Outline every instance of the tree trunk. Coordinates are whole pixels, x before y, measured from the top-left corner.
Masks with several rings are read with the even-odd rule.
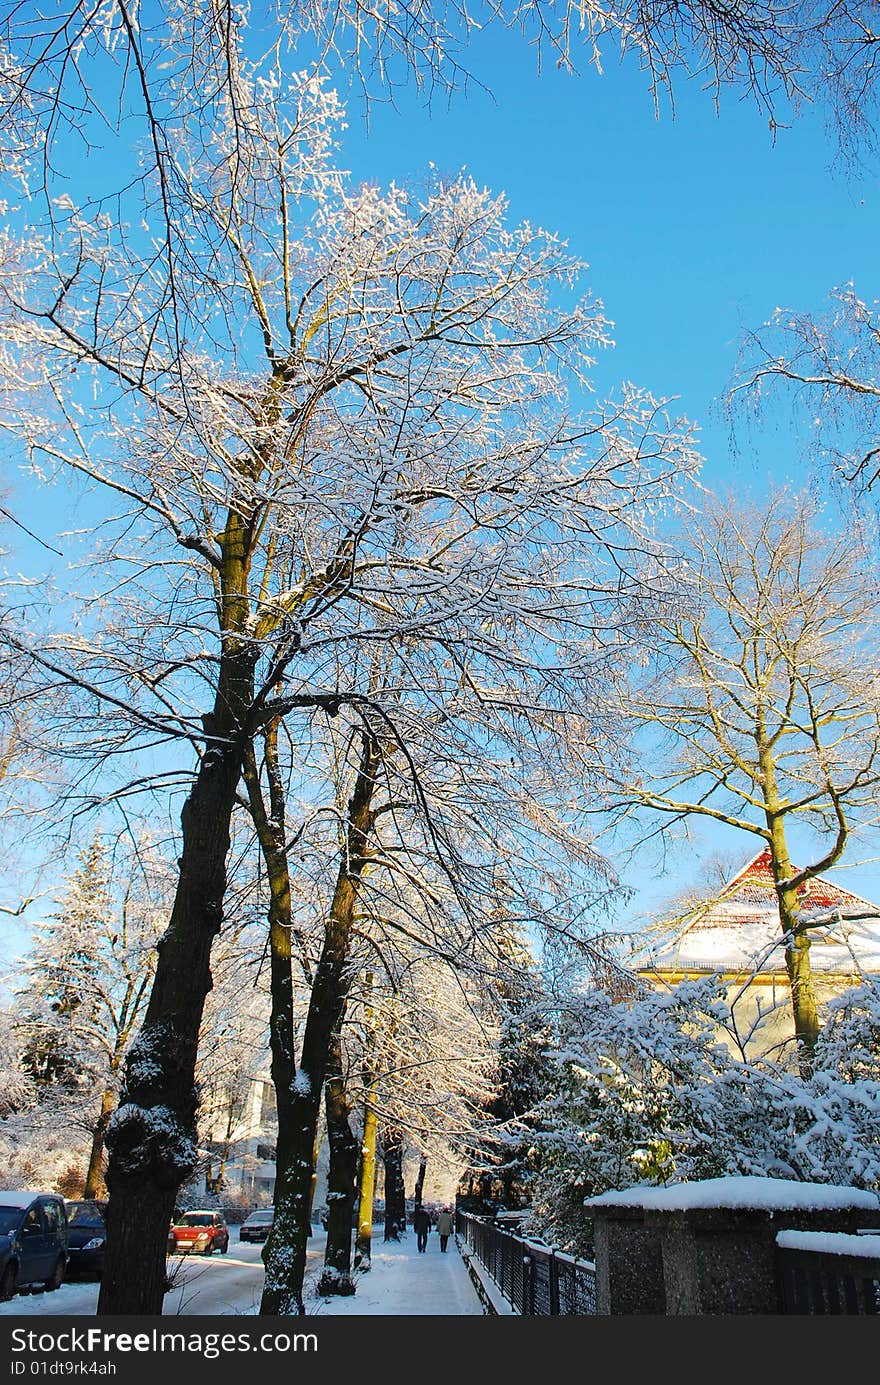
[[[800,907],[796,890],[785,885],[795,874],[789,857],[783,817],[779,813],[779,802],[774,763],[769,753],[759,744],[760,761],[764,779],[765,812],[770,835],[771,868],[776,886],[777,900],[781,929],[786,938],[785,959],[789,980],[799,1071],[804,1078],[812,1075],[815,1047],[819,1031],[819,1021],[810,960],[810,941],[808,931],[800,921]]]
[[[815,1047],[819,1032],[819,1020],[810,957],[810,941],[808,931],[800,921],[800,907],[796,890],[786,888],[780,883],[794,874],[787,852],[783,835],[780,830],[781,843],[777,846],[775,840],[771,852],[771,864],[776,885],[781,928],[787,939],[785,946],[785,959],[789,980],[799,1071],[803,1077],[809,1077],[813,1070]]]
[[[89,1162],[83,1192],[83,1199],[88,1200],[102,1197],[105,1190],[103,1170],[105,1139],[106,1131],[115,1105],[116,1097],[115,1089],[107,1089],[102,1093],[99,1117],[93,1129]]]
[[[355,1283],[351,1273],[352,1249],[352,1227],[356,1188],[359,1143],[352,1131],[350,1121],[352,1105],[343,1076],[341,1034],[338,1027],[332,1037],[325,1091],[325,1103],[329,1148],[327,1237],[323,1272],[318,1284],[318,1293],[322,1295],[352,1295],[355,1291]]]
[[[191,1177],[197,1162],[195,1073],[199,1030],[206,997],[211,988],[210,953],[222,921],[231,817],[240,770],[240,752],[237,746],[207,750],[182,814],[183,842],[178,886],[169,926],[160,944],[153,987],[143,1027],[127,1058],[119,1105],[108,1126],[106,1141],[109,1156],[106,1181],[109,1192],[105,1262],[98,1305],[98,1314],[129,1315],[161,1313],[168,1228],[178,1189]]]
[[[364,1127],[360,1155],[360,1165],[358,1195],[358,1220],[354,1264],[356,1270],[366,1272],[370,1269],[371,1261],[372,1228],[377,1170],[376,1152],[378,1123],[376,1113],[369,1101],[369,1090],[364,1112]]]
[[[334,1031],[340,1022],[351,981],[348,963],[360,879],[366,864],[368,836],[372,828],[371,802],[379,763],[379,749],[375,740],[365,732],[360,765],[349,805],[345,858],[341,861],[320,958],[313,981],[301,1049],[299,1073],[289,1082],[290,1099],[278,1092],[278,1140],[274,1223],[263,1253],[266,1272],[260,1315],[277,1316],[305,1313],[302,1295],[309,1231],[309,1201],[320,1100]],[[273,993],[273,1022],[278,1009]]]
[[[376,1086],[376,1074],[374,1066],[374,1053],[376,1041],[374,1012],[371,1000],[373,980],[372,972],[368,972],[364,980],[365,1010],[364,1053],[362,1067],[362,1078],[365,1095],[363,1114],[363,1127],[358,1178],[358,1223],[355,1247],[354,1268],[362,1272],[369,1271],[371,1264],[372,1228],[377,1172],[376,1158],[378,1122],[374,1101]]]
[[[222,636],[214,709],[203,717],[206,747],[181,815],[182,843],[177,887],[168,928],[158,944],[155,974],[143,1026],[127,1057],[118,1106],[107,1128],[107,1245],[97,1313],[119,1315],[159,1314],[162,1310],[167,1235],[178,1189],[190,1179],[197,1162],[195,1071],[199,1033],[206,997],[212,986],[210,959],[212,944],[222,924],[232,814],[241,773],[243,729],[254,704],[256,646],[236,633],[246,627],[249,611],[247,584],[253,536],[244,513],[230,509],[220,543],[222,554],[220,621]]]
[[[403,1139],[399,1128],[386,1127],[382,1139],[385,1183],[385,1214],[384,1241],[397,1241],[406,1228],[406,1216],[405,1193],[403,1174]]]
[[[423,1154],[420,1159],[419,1167],[414,1190],[414,1210],[418,1211],[422,1205],[423,1190],[427,1163],[426,1158]]]

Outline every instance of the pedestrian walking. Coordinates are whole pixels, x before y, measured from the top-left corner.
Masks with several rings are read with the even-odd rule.
[[[417,1235],[417,1249],[419,1253],[424,1253],[426,1249],[428,1236],[432,1224],[430,1214],[422,1205],[415,1210],[413,1217],[413,1226]]]
[[[438,1214],[437,1221],[437,1227],[440,1243],[440,1248],[441,1252],[446,1252],[448,1240],[453,1231],[453,1217],[450,1208],[445,1208]]]

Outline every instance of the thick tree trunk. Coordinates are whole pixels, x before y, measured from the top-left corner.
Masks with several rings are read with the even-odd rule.
[[[355,1202],[359,1143],[351,1128],[350,1119],[352,1104],[343,1076],[341,1035],[338,1027],[332,1038],[325,1089],[325,1104],[329,1149],[327,1236],[323,1272],[318,1284],[318,1293],[324,1295],[352,1295],[355,1291],[355,1282],[351,1274],[353,1218]]]
[[[154,984],[143,1027],[127,1059],[120,1104],[110,1122],[106,1139],[109,1157],[106,1178],[109,1194],[105,1263],[98,1306],[99,1314],[161,1313],[167,1233],[177,1191],[191,1177],[197,1161],[195,1072],[199,1030],[206,997],[212,985],[210,958],[213,941],[221,925],[231,816],[239,774],[239,751],[207,752],[183,813],[183,847],[178,888],[170,924],[160,944]]]
[[[93,1129],[89,1161],[82,1198],[88,1200],[102,1197],[105,1190],[103,1171],[105,1140],[106,1131],[115,1105],[116,1094],[114,1089],[107,1089],[102,1093],[99,1117]]]
[[[253,706],[256,651],[253,641],[236,636],[248,619],[247,580],[252,542],[247,522],[239,511],[230,511],[221,541],[222,555],[220,627],[223,632],[214,710],[202,718],[207,744],[181,815],[182,843],[177,887],[168,928],[159,943],[154,980],[143,1026],[127,1057],[118,1105],[106,1133],[108,1190],[107,1243],[97,1313],[118,1315],[159,1314],[162,1310],[167,1234],[178,1189],[192,1176],[197,1160],[195,1073],[199,1032],[206,997],[212,986],[210,951],[222,922],[232,813],[241,772],[243,726]]]
[[[308,1229],[309,1203],[299,1204],[291,1178],[296,1151],[293,1135],[295,1120],[295,1084],[294,997],[292,958],[292,916],[285,822],[285,801],[277,753],[278,724],[266,728],[265,749],[271,807],[267,813],[263,803],[256,760],[251,746],[247,746],[244,757],[244,774],[253,816],[266,867],[270,894],[268,915],[269,923],[271,1005],[270,1028],[271,1074],[276,1096],[277,1119],[276,1168],[273,1226],[262,1253],[267,1269],[264,1301],[283,1248],[294,1241],[298,1224],[305,1218]]]
[[[279,1131],[276,1175],[275,1220],[263,1253],[266,1275],[260,1314],[279,1316],[305,1313],[302,1295],[309,1231],[309,1201],[321,1094],[326,1075],[333,1034],[340,1022],[351,981],[348,964],[360,878],[366,865],[368,836],[372,828],[371,802],[379,763],[379,747],[372,737],[365,735],[362,755],[348,811],[345,859],[341,862],[319,961],[314,976],[302,1042],[299,1071],[289,1084],[290,1100],[279,1091],[278,1108]],[[273,1016],[277,1006],[273,995]]]
[[[384,1241],[397,1241],[406,1228],[406,1215],[405,1192],[403,1173],[403,1139],[400,1130],[392,1127],[386,1127],[382,1138],[385,1191],[385,1212]]]

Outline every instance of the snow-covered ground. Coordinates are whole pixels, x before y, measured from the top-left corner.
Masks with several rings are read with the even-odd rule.
[[[383,1243],[380,1231],[373,1244],[371,1270],[357,1276],[357,1292],[353,1297],[309,1300],[310,1311],[316,1314],[395,1315],[483,1315],[483,1309],[454,1241],[450,1239],[446,1253],[441,1253],[437,1236],[430,1236],[425,1254],[417,1254],[415,1235],[411,1231],[398,1243]]]
[[[399,1243],[383,1243],[381,1226],[375,1228],[370,1273],[357,1275],[357,1294],[345,1298],[317,1299],[313,1291],[322,1268],[326,1233],[317,1231],[310,1241],[305,1289],[307,1313],[326,1315],[482,1315],[482,1307],[452,1238],[446,1254],[441,1253],[436,1235],[430,1237],[426,1254],[418,1255],[414,1233],[408,1232]],[[227,1256],[185,1257],[180,1260],[176,1287],[165,1297],[164,1316],[210,1315],[226,1316],[258,1314],[263,1282],[262,1246],[240,1243],[234,1229]],[[0,1304],[0,1316],[95,1316],[99,1286],[94,1282],[72,1281],[51,1293],[19,1293],[13,1300]]]

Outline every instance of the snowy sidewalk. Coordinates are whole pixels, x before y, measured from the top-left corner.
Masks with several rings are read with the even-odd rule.
[[[441,1253],[436,1233],[430,1236],[425,1254],[418,1254],[415,1235],[409,1230],[400,1242],[382,1242],[380,1228],[374,1228],[370,1272],[356,1275],[357,1290],[354,1296],[319,1299],[313,1294],[318,1272],[310,1273],[306,1285],[306,1312],[312,1315],[443,1315],[447,1316],[482,1315],[483,1309],[464,1263],[452,1237],[446,1253]]]

